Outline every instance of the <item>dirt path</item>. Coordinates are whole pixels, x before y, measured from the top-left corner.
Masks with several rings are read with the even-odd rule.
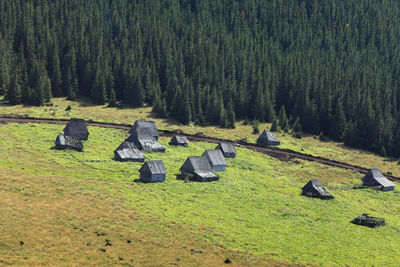
[[[171,137],[178,134],[184,135],[191,141],[215,143],[224,142],[233,142],[236,146],[245,148],[277,158],[283,161],[288,161],[295,158],[303,160],[317,162],[324,165],[357,171],[363,174],[367,173],[369,169],[362,167],[317,156],[302,153],[291,150],[272,147],[262,147],[258,145],[245,142],[241,140],[237,141],[216,138],[202,135],[203,134],[194,134],[196,135],[187,134],[178,130],[176,131],[159,130],[159,134],[162,136]],[[65,119],[37,118],[5,115],[0,115],[0,123],[36,123],[59,124],[67,124],[69,120]],[[129,130],[132,125],[124,124],[98,122],[91,120],[86,120],[87,126],[92,126],[125,130]],[[388,179],[393,180],[400,181],[399,177],[385,174]]]

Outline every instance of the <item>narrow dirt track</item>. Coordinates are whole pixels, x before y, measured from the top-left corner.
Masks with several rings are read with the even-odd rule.
[[[179,130],[175,131],[162,130],[158,130],[161,136],[171,137],[178,134],[186,136],[190,141],[207,142],[211,143],[228,142],[233,142],[236,146],[246,148],[261,153],[277,158],[283,161],[289,161],[295,158],[308,161],[311,161],[330,166],[357,171],[363,174],[367,173],[369,169],[362,167],[317,156],[302,153],[291,150],[272,147],[264,147],[246,142],[241,140],[235,141],[206,136],[199,134],[193,135],[185,133]],[[67,124],[69,120],[65,119],[39,118],[20,116],[0,115],[0,123],[34,123],[57,124]],[[91,120],[86,120],[87,126],[92,126],[125,130],[129,130],[132,125],[124,124],[98,122]],[[400,178],[392,175],[384,175],[391,180],[400,181]]]

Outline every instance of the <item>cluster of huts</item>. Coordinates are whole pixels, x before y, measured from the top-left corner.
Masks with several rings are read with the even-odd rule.
[[[149,152],[165,152],[165,148],[158,142],[158,131],[154,122],[148,121],[136,121],[129,132],[130,136],[120,144],[114,152],[114,159],[120,161],[144,162],[143,166],[139,169],[140,175],[140,181],[147,182],[165,182],[167,171],[161,160],[149,161],[145,162],[146,158],[142,151]],[[200,156],[191,156],[187,158],[180,169],[182,179],[186,179],[201,182],[209,182],[219,180],[219,175],[215,172],[225,171],[228,164],[225,158],[235,158],[236,152],[233,143],[219,143],[215,149],[207,150]],[[82,151],[84,147],[81,140],[88,140],[89,133],[84,119],[71,119],[64,129],[64,134],[57,136],[55,144],[57,149],[72,149],[78,151]],[[370,187],[374,187],[383,191],[389,191],[394,190],[395,185],[389,180],[376,168],[369,171],[362,179],[364,185]],[[318,180],[310,180],[302,189],[302,195],[309,197],[324,199],[332,199],[335,197],[328,193]],[[280,142],[272,132],[264,130],[258,138],[257,143],[264,146],[273,146],[280,145]],[[353,220],[353,223],[374,227],[384,224],[384,220],[380,218],[370,217],[366,214],[363,214]],[[170,141],[170,145],[188,147],[188,139],[184,136],[174,136]]]
[[[55,147],[58,149],[71,149],[82,152],[84,147],[81,140],[88,140],[89,133],[85,121],[82,119],[78,119],[72,118],[64,129],[64,135],[58,135],[55,142]]]
[[[139,171],[140,175],[140,181],[147,182],[161,182],[165,181],[167,172],[165,166],[161,160],[147,161],[145,155],[141,152],[165,152],[165,148],[158,142],[158,132],[154,122],[146,121],[136,121],[129,132],[129,137],[120,144],[114,152],[114,159],[120,161],[145,162]],[[215,172],[225,171],[227,164],[226,158],[234,158],[236,155],[236,151],[232,143],[221,143],[214,149],[205,151],[202,156],[191,156],[187,158],[180,169],[181,173],[180,178],[201,182],[218,181],[219,175]],[[64,130],[64,134],[56,137],[56,149],[73,149],[79,151],[83,151],[83,147],[82,140],[88,140],[89,133],[85,121],[81,119],[71,119]],[[189,142],[185,136],[174,136],[170,141],[170,145],[187,147]]]

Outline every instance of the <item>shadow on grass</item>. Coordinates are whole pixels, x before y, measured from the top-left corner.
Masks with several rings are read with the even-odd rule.
[[[384,161],[387,162],[396,162],[399,160],[395,158],[385,158]]]

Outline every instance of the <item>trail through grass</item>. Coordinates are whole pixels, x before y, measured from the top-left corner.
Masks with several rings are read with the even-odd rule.
[[[202,132],[206,135],[226,139],[234,140],[246,138],[250,142],[255,143],[258,136],[257,134],[252,134],[252,125],[244,125],[242,121],[236,122],[236,129],[223,129],[211,126],[203,127],[195,125],[181,125],[175,121],[158,118],[151,113],[151,107],[136,108],[136,109],[126,107],[122,108],[112,108],[105,106],[92,105],[90,102],[75,102],[69,101],[63,98],[52,98],[53,106],[35,107],[19,105],[15,106],[10,106],[4,103],[0,96],[0,114],[8,114],[27,115],[35,117],[52,118],[69,118],[74,117],[97,120],[97,121],[123,123],[133,124],[134,120],[152,120],[156,122],[159,129],[172,130],[179,129],[192,134]],[[286,133],[275,133],[281,142],[281,148],[287,148],[296,151],[317,156],[320,156],[368,168],[379,167],[383,173],[389,172],[396,176],[400,176],[400,166],[397,159],[382,157],[372,153],[346,147],[342,143],[332,142],[323,142],[314,136],[307,136],[300,139],[295,138]],[[260,123],[260,130],[270,127],[270,124]],[[73,107],[70,111],[66,111],[67,106]]]

